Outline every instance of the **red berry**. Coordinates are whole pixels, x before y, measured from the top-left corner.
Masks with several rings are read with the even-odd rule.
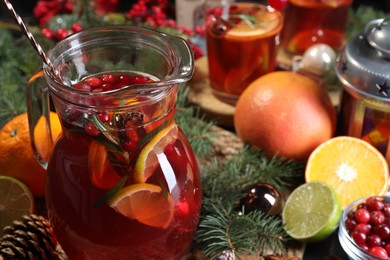
[[[383,210],[382,210],[386,217],[390,217],[390,204],[386,204],[388,203],[384,204]]]
[[[371,225],[369,224],[364,223],[360,223],[356,225],[353,229],[355,231],[361,232],[365,234],[369,234],[371,230]]]
[[[114,75],[110,74],[103,74],[101,78],[101,80],[105,83],[112,84],[116,82],[117,80],[117,79]]]
[[[93,136],[98,136],[100,133],[99,129],[94,125],[92,123],[88,122],[84,127],[85,132],[90,135]]]
[[[101,79],[100,79],[96,77],[92,77],[85,79],[85,82],[93,88],[100,88],[102,84],[102,83]]]
[[[48,39],[52,40],[53,38],[53,33],[51,29],[49,28],[43,28],[41,31],[42,35]]]
[[[67,30],[68,29],[62,28],[60,28],[56,31],[55,36],[57,40],[60,40],[65,39],[69,34]]]
[[[378,236],[380,235],[373,234],[369,234],[371,235],[368,235],[366,239],[366,243],[369,248],[377,246],[380,246],[382,242],[382,239]]]
[[[350,231],[354,230],[354,229],[357,224],[357,223],[354,218],[347,218],[345,221],[345,225],[348,231]]]
[[[123,142],[122,146],[124,150],[132,152],[130,151],[132,151],[136,150],[138,146],[138,143],[134,141],[130,140],[125,140],[127,141]]]
[[[289,1],[290,0],[268,0],[269,5],[270,5],[277,10],[282,11],[285,9]]]
[[[363,208],[360,208],[356,210],[355,215],[355,219],[357,222],[358,223],[368,223],[370,220],[370,213],[367,209]]]
[[[104,123],[110,122],[111,118],[111,116],[107,113],[102,113],[98,115],[99,120]]]
[[[388,255],[385,249],[379,246],[374,246],[376,247],[372,247],[368,249],[368,253],[369,253],[381,259],[387,259],[388,257]]]
[[[71,30],[75,33],[79,32],[83,29],[81,24],[79,23],[74,23],[73,25],[72,23]]]
[[[371,211],[370,214],[370,218],[369,222],[374,225],[378,225],[384,223],[385,221],[385,217],[383,212],[379,211]]]
[[[351,234],[351,236],[355,242],[359,245],[361,245],[365,244],[367,236],[367,235],[361,232],[355,231],[354,230]]]
[[[381,237],[381,239],[386,240],[390,238],[390,227],[385,224],[380,224],[373,227],[373,232]]]
[[[375,197],[371,197],[366,200],[367,208],[370,211],[381,211],[383,208],[384,207],[384,203],[376,198]]]
[[[390,243],[388,243],[384,245],[384,249],[385,249],[388,255],[390,255]]]
[[[84,83],[84,82],[80,82],[78,83],[74,85],[73,84],[73,88],[84,91],[88,91],[88,92],[92,90],[91,86],[87,84]]]

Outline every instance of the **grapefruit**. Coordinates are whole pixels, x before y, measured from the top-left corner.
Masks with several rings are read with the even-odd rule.
[[[314,149],[322,143],[334,136],[336,125],[336,111],[327,92],[323,89],[319,83],[305,76],[289,71],[278,71],[269,73],[252,82],[239,98],[237,102],[234,117],[234,124],[236,132],[243,141],[251,145],[259,147],[267,156],[271,157],[276,156],[299,161],[306,162],[309,156]]]

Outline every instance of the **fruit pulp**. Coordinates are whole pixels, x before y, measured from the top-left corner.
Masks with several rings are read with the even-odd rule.
[[[151,139],[170,124],[174,124],[174,105],[155,120],[149,122],[148,119],[158,114],[164,101],[151,102],[144,96],[131,101],[139,104],[135,110],[124,114],[109,111],[87,114],[69,108],[66,113],[60,116],[63,129],[63,134],[56,144],[49,163],[46,195],[48,214],[57,238],[70,259],[176,259],[182,256],[190,246],[197,226],[201,203],[201,193],[199,171],[194,154],[188,141],[180,129],[172,140],[168,143],[161,142],[163,146],[153,147],[151,152],[156,149],[158,160],[152,161],[155,165],[146,168],[152,170],[145,182],[159,187],[166,192],[174,202],[173,219],[164,226],[149,225],[128,217],[117,211],[104,200],[109,192],[116,193],[134,184],[134,168],[138,156]],[[74,87],[88,91],[100,91],[102,84],[95,85],[93,80],[87,79]],[[99,132],[102,128],[101,123],[108,129],[106,133]],[[123,75],[134,80],[137,75]],[[124,180],[123,188],[116,188]],[[115,85],[110,85],[109,90],[115,89]],[[146,81],[138,78],[135,82]],[[93,120],[85,121],[92,116]],[[111,102],[108,98],[104,102]],[[104,95],[98,97],[105,99]]]
[[[289,54],[293,55],[302,54],[310,47],[315,44],[323,43],[328,45],[338,52],[341,49],[344,43],[346,26],[348,21],[348,12],[353,0],[290,0],[285,11],[285,21],[282,32],[281,39],[282,48]]]
[[[226,7],[212,9],[207,13],[206,31],[209,73],[209,78],[214,94],[222,100],[228,103],[235,103],[238,97],[252,81],[258,78],[258,77],[271,71],[276,67],[276,59],[278,42],[277,38],[282,26],[282,15],[278,11],[269,9],[265,6],[247,3],[234,3],[233,5]]]

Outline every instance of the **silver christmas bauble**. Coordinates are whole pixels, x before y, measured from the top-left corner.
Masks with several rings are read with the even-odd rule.
[[[305,70],[327,81],[335,78],[336,54],[336,53],[329,45],[323,44],[315,44],[305,51],[302,57],[301,63],[301,67]]]

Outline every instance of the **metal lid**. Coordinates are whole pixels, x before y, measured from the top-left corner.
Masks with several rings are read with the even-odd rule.
[[[337,59],[336,73],[339,79],[342,83],[347,91],[353,95],[369,99],[376,102],[380,101],[390,105],[390,19],[379,19],[368,22],[362,33],[354,37],[347,43]]]

